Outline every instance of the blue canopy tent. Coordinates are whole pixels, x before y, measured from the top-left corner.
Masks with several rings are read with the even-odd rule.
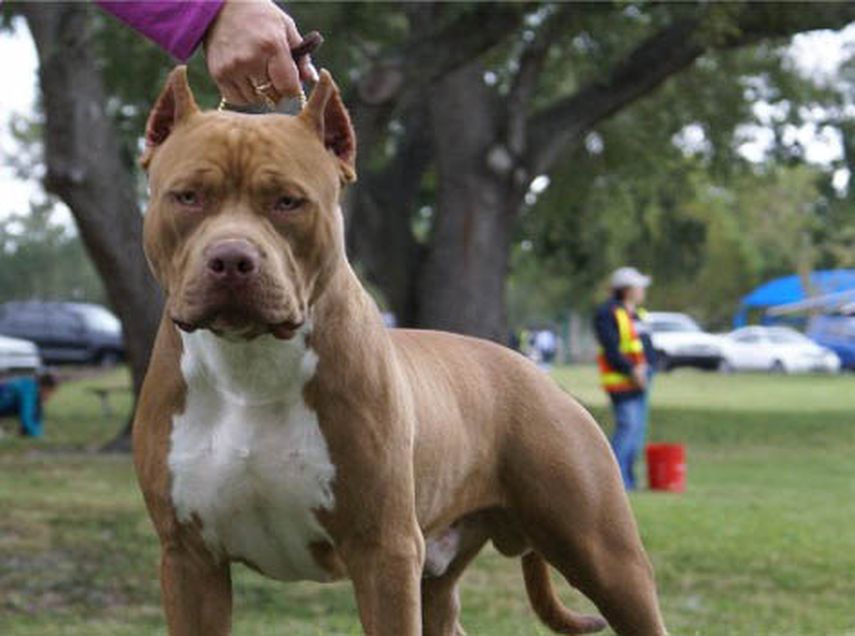
[[[752,309],[764,309],[805,300],[808,296],[803,287],[801,278],[797,275],[791,275],[772,280],[760,286],[742,298],[739,308],[733,319],[734,329],[747,324],[748,312]],[[811,288],[808,292],[812,295],[827,295],[855,291],[855,269],[817,270],[810,275]]]

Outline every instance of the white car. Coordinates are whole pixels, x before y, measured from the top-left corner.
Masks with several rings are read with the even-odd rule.
[[[710,370],[718,369],[722,360],[720,342],[719,338],[702,330],[698,324],[687,314],[671,312],[649,312],[643,321],[650,331],[652,343],[656,353],[656,365],[659,370],[667,371],[679,367],[694,367]]]
[[[42,361],[37,346],[32,342],[22,339],[0,336],[0,373],[20,371],[36,371],[42,367]]]
[[[785,373],[816,372],[836,373],[840,370],[841,362],[838,356],[828,348],[822,347],[792,328],[751,326],[738,329],[722,337],[722,370],[727,371],[745,370],[766,371]]]

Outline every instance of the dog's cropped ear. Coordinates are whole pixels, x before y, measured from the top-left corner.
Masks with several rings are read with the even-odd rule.
[[[145,136],[145,149],[140,159],[140,163],[143,168],[147,168],[155,151],[167,138],[177,125],[199,110],[188,83],[186,66],[178,66],[169,74],[166,83],[149,116],[147,122]]]
[[[316,131],[327,149],[338,159],[342,181],[347,184],[356,181],[355,161],[356,155],[356,136],[349,115],[342,101],[339,90],[328,71],[321,69],[319,79],[310,96],[306,105],[299,116]]]

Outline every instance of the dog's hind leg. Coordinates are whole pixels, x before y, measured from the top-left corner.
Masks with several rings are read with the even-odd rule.
[[[510,455],[505,472],[509,506],[535,551],[560,572],[568,582],[592,600],[617,634],[624,636],[663,636],[666,632],[660,612],[652,568],[644,549],[610,447],[592,418],[571,400],[555,400],[551,405],[561,405],[561,409],[546,409],[528,421],[527,428],[518,435],[514,454]]]
[[[644,552],[627,542],[622,545],[612,539],[575,541],[566,534],[562,537],[552,536],[548,540],[537,542],[547,561],[559,570],[567,581],[593,601],[616,633],[621,636],[663,636],[667,633],[659,610],[652,568]]]

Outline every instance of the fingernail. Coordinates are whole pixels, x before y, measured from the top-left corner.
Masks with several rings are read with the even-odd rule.
[[[319,79],[319,74],[317,70],[314,65],[310,62],[307,66],[312,82],[317,82]]]

